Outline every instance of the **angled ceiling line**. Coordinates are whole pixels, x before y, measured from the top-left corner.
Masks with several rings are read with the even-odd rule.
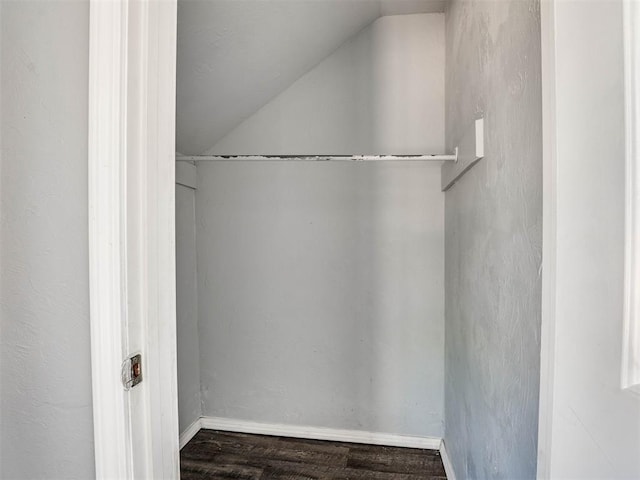
[[[244,117],[204,151],[207,152],[213,150],[218,143],[240,126],[247,120],[259,112],[272,102],[282,95],[295,84],[315,69],[326,60],[333,55],[344,46],[355,39],[362,31],[369,27],[382,17],[378,16],[368,24],[364,26],[333,49],[325,56],[296,78],[290,83],[271,97],[254,111]]]
[[[442,11],[443,0],[304,0],[276,0],[267,2],[259,0],[180,0],[179,5],[179,32],[176,148],[186,154],[199,154],[208,151],[221,139],[284,92],[362,30],[379,18],[390,13],[424,13]]]

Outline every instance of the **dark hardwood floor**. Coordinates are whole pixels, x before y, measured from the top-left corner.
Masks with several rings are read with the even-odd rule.
[[[361,479],[382,480],[446,480],[446,474],[438,451],[334,442],[234,433],[202,429],[181,451],[181,480],[226,479],[241,479],[264,480],[270,479],[357,480]]]

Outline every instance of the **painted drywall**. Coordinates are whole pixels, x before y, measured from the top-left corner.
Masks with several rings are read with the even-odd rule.
[[[444,12],[446,6],[447,0],[378,0],[380,7],[380,16],[403,15],[422,13],[429,13]]]
[[[540,31],[539,5],[537,1],[483,2],[452,0],[446,13],[447,145],[454,146],[477,116],[485,117],[485,157],[446,193],[445,234],[446,256],[445,441],[457,478],[490,479],[523,479],[536,477],[541,300],[542,149]]]
[[[1,79],[1,99],[0,258],[0,477],[14,479],[54,478],[85,479],[95,478],[91,386],[88,273],[87,145],[89,4],[83,1],[1,1],[0,5]]]
[[[177,149],[186,154],[200,154],[278,94],[360,30],[382,15],[417,13],[444,11],[445,0],[271,0],[181,0],[178,4],[177,132]]]
[[[200,371],[198,341],[196,240],[195,205],[195,189],[176,184],[176,282],[178,389],[179,425],[180,432],[184,432],[202,414],[200,394]]]
[[[555,308],[550,317],[545,314],[545,359],[550,370],[544,372],[543,381],[550,382],[550,393],[541,412],[541,445],[545,446],[541,467],[546,478],[596,478],[619,479],[640,478],[640,399],[629,392],[623,392],[620,387],[624,261],[624,115],[622,17],[622,3],[594,2],[555,2],[553,32],[555,39],[555,91],[556,149],[555,185],[549,183],[544,199],[553,202],[552,191],[555,195],[556,230],[555,244],[556,271]],[[555,318],[554,326],[546,322]]]
[[[444,14],[414,14],[382,17],[354,37],[217,143],[207,154],[400,154],[443,153],[444,146]]]
[[[177,117],[176,148],[184,154],[201,154],[224,135],[311,68],[348,38],[377,17],[379,8],[375,2],[359,0],[346,2],[324,1],[234,1],[189,0],[179,2],[178,17],[177,92]]]
[[[444,196],[440,191],[439,165],[307,162],[291,163],[203,162],[198,165],[198,187],[196,195],[201,376],[204,415],[254,421],[415,435],[441,436],[443,416]]]

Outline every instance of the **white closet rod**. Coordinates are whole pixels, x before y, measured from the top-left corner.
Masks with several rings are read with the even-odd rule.
[[[414,161],[418,162],[431,161],[457,161],[457,153],[452,155],[314,155],[223,155],[206,155],[176,156],[176,161],[186,161],[190,162],[199,161],[221,162],[234,161],[249,161],[253,162],[266,161],[322,161],[363,162],[396,161]]]

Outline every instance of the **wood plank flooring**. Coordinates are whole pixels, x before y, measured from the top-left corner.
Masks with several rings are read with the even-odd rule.
[[[200,430],[181,452],[181,480],[227,479],[276,480],[306,479],[311,480],[447,480],[443,465],[438,451],[288,438],[225,432],[212,430]]]

